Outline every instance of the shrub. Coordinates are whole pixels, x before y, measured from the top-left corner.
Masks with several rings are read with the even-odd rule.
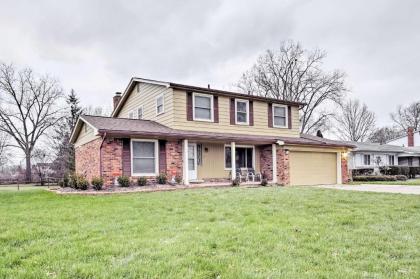
[[[396,175],[395,178],[396,176],[396,180],[402,181],[406,181],[408,179],[407,176],[403,175]]]
[[[91,183],[92,185],[95,190],[101,190],[104,183],[104,181],[102,177],[93,177]]]
[[[175,177],[175,181],[177,184],[181,184],[183,179],[182,180],[182,176],[178,175],[176,176]]]
[[[130,185],[130,178],[128,176],[122,175],[117,178],[118,183],[120,187],[129,187]]]
[[[167,178],[166,174],[160,173],[162,174],[160,174],[157,176],[156,177],[157,183],[160,184],[166,184],[167,182]]]
[[[73,173],[69,175],[69,179],[68,186],[74,189],[79,189],[78,184],[79,177],[82,176],[75,173]],[[64,181],[63,182],[64,184]]]
[[[82,176],[78,176],[77,181],[77,183],[78,189],[83,190],[87,190],[89,185],[89,184],[88,180],[84,177]]]
[[[266,180],[265,178],[261,180],[261,186],[267,186],[268,184],[267,178]]]
[[[392,175],[403,175],[408,176],[410,172],[410,168],[407,166],[389,166],[387,172],[387,174]]]
[[[415,175],[420,175],[420,167],[409,167],[409,176],[410,178],[414,178],[417,176]]]
[[[64,184],[63,180],[59,180],[58,184],[61,188],[62,186],[63,188]]]
[[[70,174],[66,173],[63,178],[63,187],[69,187],[69,179],[70,181],[69,176],[69,175]]]
[[[232,185],[233,187],[240,186],[240,184],[241,182],[239,177],[237,177],[233,180],[232,181]]]
[[[368,176],[355,176],[353,177],[353,181],[395,181],[397,180],[396,176],[384,175],[372,175]]]
[[[137,180],[138,187],[139,186],[145,186],[147,184],[147,180],[146,177],[139,177]]]
[[[352,175],[355,176],[364,176],[373,174],[374,170],[373,168],[364,168],[362,169],[353,169],[352,171]]]

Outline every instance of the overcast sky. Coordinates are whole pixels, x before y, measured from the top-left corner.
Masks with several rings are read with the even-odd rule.
[[[390,112],[398,105],[420,99],[420,30],[420,1],[354,1],[319,1],[214,1],[86,1],[0,1],[0,60],[21,67],[29,66],[42,73],[47,72],[58,78],[67,92],[73,87],[81,98],[83,105],[110,105],[114,91],[122,91],[133,76],[204,86],[210,83],[213,88],[230,89],[244,71],[249,68],[265,49],[278,47],[281,41],[290,39],[301,42],[305,48],[320,47],[328,53],[325,65],[326,70],[339,69],[347,73],[346,83],[353,96],[361,99],[377,114],[379,125],[387,124]]]

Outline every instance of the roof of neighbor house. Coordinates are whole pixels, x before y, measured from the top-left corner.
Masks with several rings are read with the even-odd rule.
[[[169,88],[180,89],[182,90],[200,93],[207,93],[216,95],[221,96],[233,97],[245,99],[256,100],[261,101],[288,105],[295,106],[302,106],[306,105],[305,103],[294,101],[281,100],[273,98],[258,96],[254,95],[222,90],[208,88],[195,86],[176,83],[163,81],[159,81],[155,80],[133,77],[130,81],[123,94],[117,106],[113,111],[112,116],[116,116],[116,115],[120,110],[127,99],[129,94],[134,88],[136,84],[140,82],[165,86]]]
[[[265,144],[275,143],[280,140],[287,144],[334,147],[346,147],[351,148],[355,146],[352,144],[315,137],[303,133],[300,137],[263,136],[244,134],[222,133],[194,131],[179,130],[170,128],[154,121],[149,120],[131,119],[84,115],[79,117],[70,139],[71,142],[74,143],[82,126],[82,121],[85,122],[95,130],[97,134],[104,135],[105,133],[110,136],[145,136],[153,138],[165,137],[166,138],[183,138],[207,140],[235,141],[241,143],[249,142]]]
[[[404,152],[404,148],[400,146],[386,144],[359,142],[349,142],[356,146],[352,151],[358,152],[357,151],[363,152],[361,151],[374,152],[388,152],[399,153]]]

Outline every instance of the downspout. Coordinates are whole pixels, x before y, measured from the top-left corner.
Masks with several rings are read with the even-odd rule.
[[[99,176],[102,177],[102,154],[101,150],[106,137],[106,132],[104,132],[104,134],[102,138],[101,144],[99,149],[100,155],[100,172]]]

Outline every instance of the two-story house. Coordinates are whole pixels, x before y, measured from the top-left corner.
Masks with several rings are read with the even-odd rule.
[[[167,174],[169,181],[178,175],[187,186],[190,182],[228,181],[235,178],[237,174],[235,170],[247,168],[264,175],[270,182],[285,185],[306,185],[343,183],[348,181],[347,154],[352,145],[340,142],[300,134],[299,109],[306,104],[193,86],[138,78],[132,78],[123,94],[117,93],[114,97],[114,110],[111,117],[102,117],[83,115],[78,120],[70,139],[76,150],[76,171],[86,175],[89,180],[94,176],[103,176],[107,185],[112,184],[119,175],[127,175],[134,179],[141,176],[152,178],[161,173]]]

